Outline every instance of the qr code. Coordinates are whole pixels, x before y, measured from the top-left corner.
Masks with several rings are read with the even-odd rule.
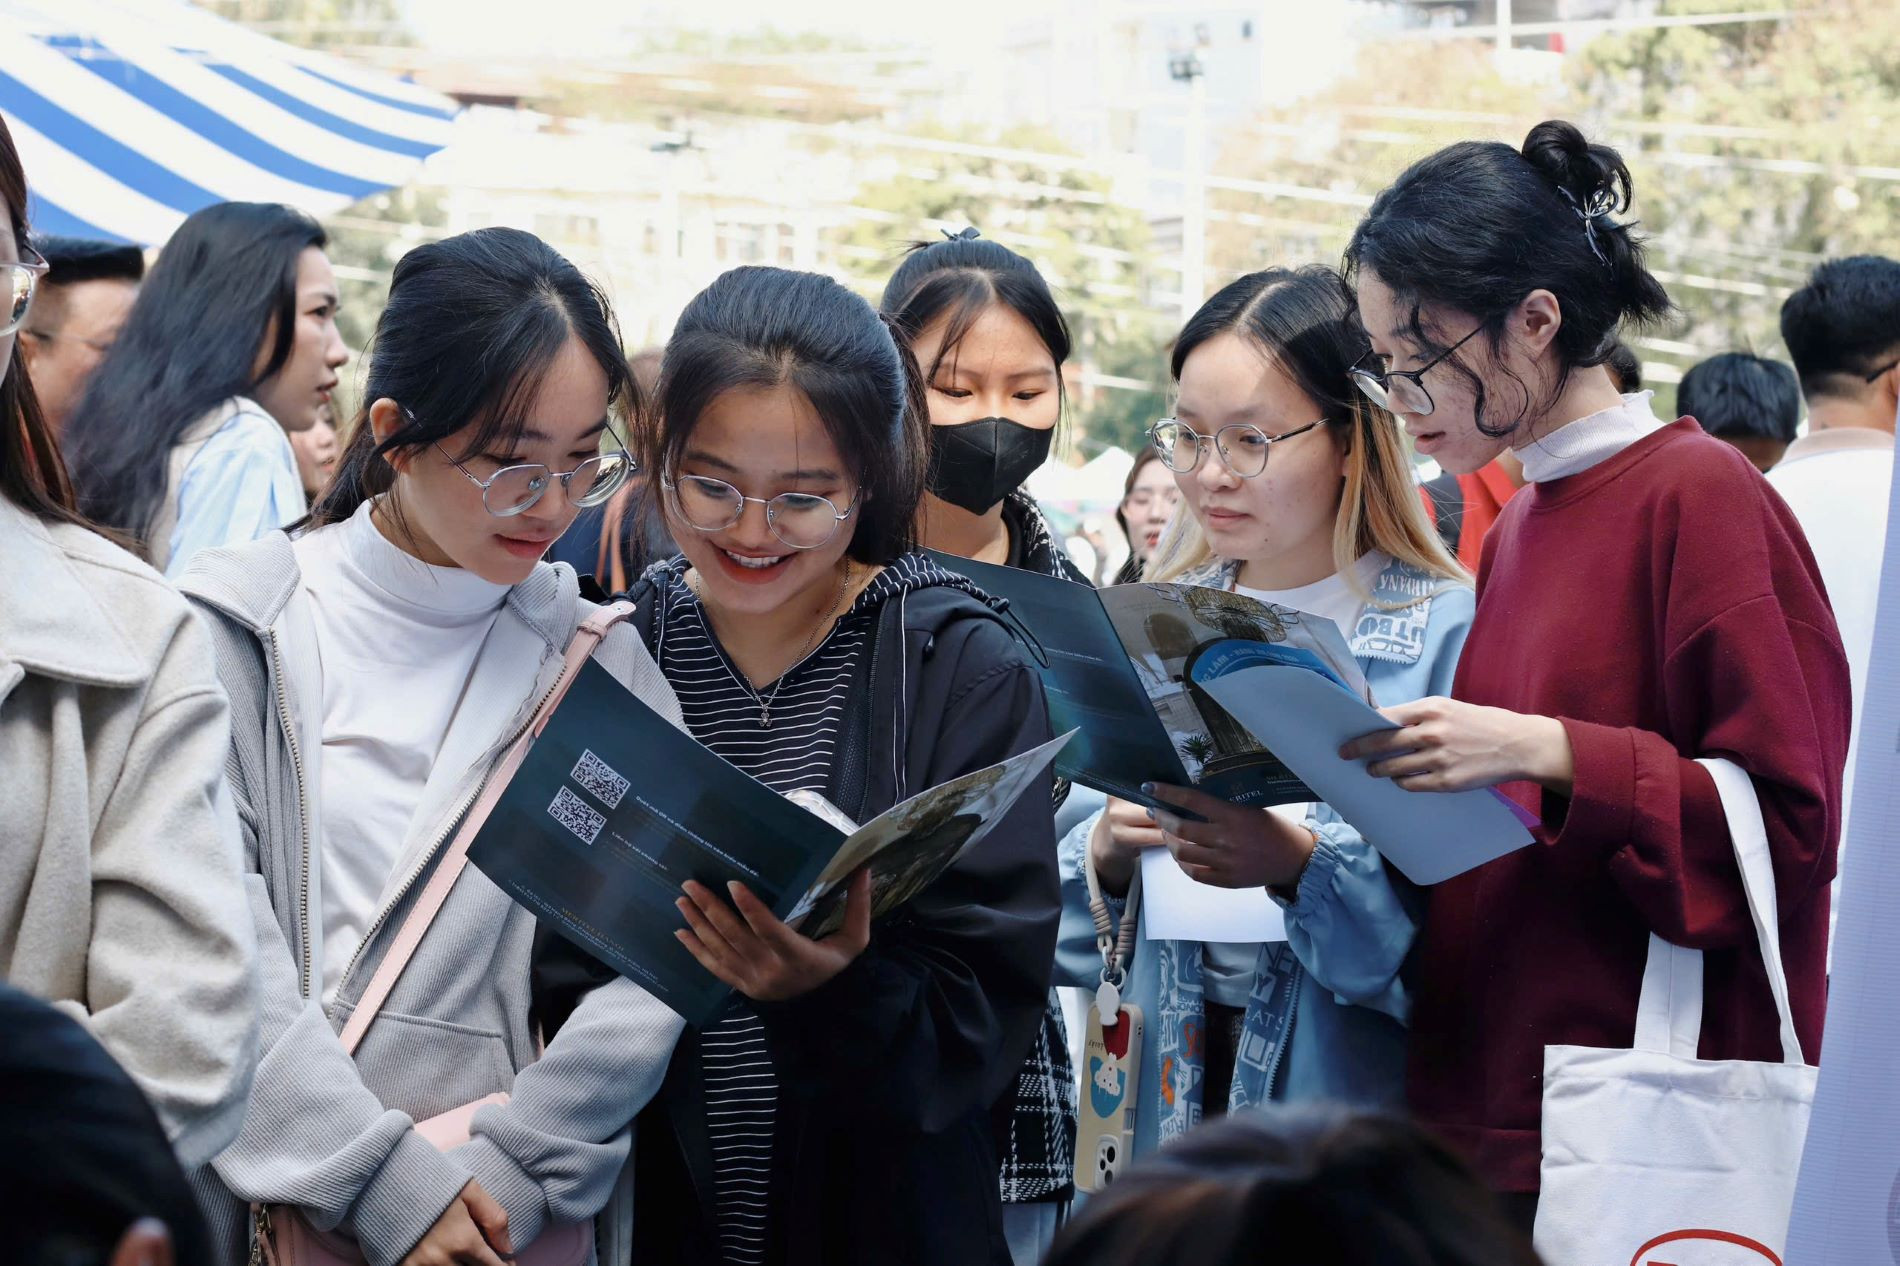
[[[629,781],[589,750],[585,750],[569,776],[584,790],[611,808],[617,807],[630,785]]]
[[[585,843],[592,845],[605,823],[604,817],[563,785],[558,791],[548,810],[549,814]]]

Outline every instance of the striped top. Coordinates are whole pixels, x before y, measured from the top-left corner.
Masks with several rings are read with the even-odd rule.
[[[798,790],[827,791],[847,700],[879,603],[906,586],[905,559],[878,575],[820,644],[776,683],[754,691],[720,646],[684,577],[688,564],[681,557],[653,569],[661,618],[657,660],[679,699],[686,725],[698,741],[744,772],[782,793]],[[724,1259],[735,1266],[754,1266],[767,1260],[767,1219],[778,1088],[761,1022],[744,997],[737,995],[702,1034],[707,1123],[714,1163],[715,1216]],[[771,699],[769,727],[761,725],[761,699]]]

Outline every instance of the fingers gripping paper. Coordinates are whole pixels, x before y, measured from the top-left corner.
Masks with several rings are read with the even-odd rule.
[[[1393,725],[1378,712],[1321,675],[1293,666],[1263,665],[1208,679],[1201,684],[1226,710],[1415,884],[1432,885],[1529,844],[1533,836],[1508,805],[1489,791],[1442,794],[1407,791],[1389,779],[1371,776],[1362,762],[1342,760],[1337,751],[1347,741]]]

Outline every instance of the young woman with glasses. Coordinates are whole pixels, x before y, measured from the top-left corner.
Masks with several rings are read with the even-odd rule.
[[[62,437],[83,511],[136,543],[154,566],[175,578],[199,549],[253,540],[303,517],[307,503],[288,435],[316,426],[350,357],[336,326],[339,297],[322,226],[300,210],[279,204],[230,202],[209,206],[191,215],[167,242],[115,342],[89,383]]]
[[[728,272],[688,305],[666,347],[657,411],[640,445],[683,557],[655,566],[638,587],[639,624],[700,742],[775,790],[816,792],[859,822],[952,777],[987,766],[1045,740],[1049,729],[1039,681],[1004,623],[971,585],[914,550],[913,526],[924,480],[924,425],[916,366],[870,306],[829,278],[752,266]],[[964,1263],[1005,1261],[989,1109],[1020,1069],[1046,1000],[1059,908],[1050,796],[1027,792],[1005,821],[926,890],[873,926],[863,878],[851,893],[844,930],[815,942],[786,927],[741,887],[717,893],[689,884],[680,897],[682,943],[737,994],[721,1016],[682,1040],[664,1093],[637,1126],[637,1262]],[[545,1010],[558,1019],[564,978],[586,979],[564,942],[549,942],[541,966]]]
[[[1631,176],[1621,157],[1564,122],[1534,127],[1520,150],[1498,143],[1460,143],[1418,162],[1375,200],[1348,247],[1361,316],[1374,356],[1354,372],[1365,394],[1391,407],[1419,447],[1452,473],[1475,471],[1509,448],[1521,459],[1529,486],[1509,503],[1485,542],[1476,617],[1451,695],[1389,709],[1402,728],[1358,741],[1346,752],[1419,793],[1497,785],[1542,819],[1538,843],[1431,889],[1417,954],[1409,1084],[1412,1109],[1470,1155],[1529,1225],[1539,1183],[1540,1080],[1546,1045],[1628,1046],[1651,933],[1705,952],[1704,1058],[1779,1060],[1778,1025],[1715,784],[1694,758],[1719,754],[1749,770],[1762,806],[1777,880],[1781,948],[1799,1034],[1811,1058],[1822,1033],[1828,915],[1849,723],[1848,670],[1817,571],[1792,515],[1741,455],[1684,418],[1670,425],[1652,415],[1647,394],[1621,396],[1606,367],[1620,324],[1664,316],[1670,305],[1629,225],[1613,218],[1630,203]]]
[[[1381,703],[1396,703],[1443,691],[1451,680],[1474,605],[1470,587],[1426,520],[1393,419],[1354,392],[1346,372],[1365,348],[1343,282],[1330,269],[1255,272],[1228,285],[1191,318],[1175,343],[1171,367],[1179,387],[1176,414],[1153,427],[1153,441],[1183,500],[1143,579],[1220,587],[1336,622]],[[1270,1100],[1332,1099],[1376,1107],[1400,1102],[1407,995],[1399,973],[1413,938],[1412,890],[1324,803],[1268,811],[1240,807],[1189,788],[1159,786],[1153,794],[1203,821],[1118,800],[1063,841],[1065,901],[1073,911],[1088,909],[1087,864],[1110,897],[1125,893],[1144,849],[1166,847],[1192,878],[1217,886],[1266,889],[1285,911],[1286,942],[1233,944],[1140,938],[1125,989],[1148,1018],[1134,1134],[1138,1155],[1177,1137],[1202,1118]],[[1085,937],[1065,937],[1060,976],[1093,987],[1102,962],[1084,918]]]
[[[1180,490],[1159,450],[1150,444],[1139,450],[1125,482],[1124,495],[1115,516],[1127,540],[1129,555],[1116,575],[1114,584],[1131,583],[1141,579],[1181,501]]]
[[[338,1037],[470,803],[553,682],[575,630],[591,611],[571,570],[540,559],[582,508],[608,498],[629,470],[622,419],[634,405],[607,301],[571,264],[528,233],[490,228],[419,247],[397,263],[353,436],[332,486],[300,528],[195,557],[181,585],[208,618],[234,716],[230,769],[240,813],[262,962],[262,1062],[242,1131],[204,1180],[226,1263],[244,1261],[248,1201],[352,1235],[369,1261],[495,1265],[553,1224],[601,1221],[603,1251],[623,1251],[630,1205],[616,1182],[628,1155],[627,1123],[659,1085],[681,1024],[633,983],[614,977],[579,998],[572,1021],[541,1050],[529,1006],[534,919],[474,868],[463,870],[352,1058]],[[638,637],[624,625],[611,631],[594,657],[661,715],[678,720],[678,704]],[[468,1144],[438,1152],[413,1125],[500,1091],[513,1099],[475,1114]]]

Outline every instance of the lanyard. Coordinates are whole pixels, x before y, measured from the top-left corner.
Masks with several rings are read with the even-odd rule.
[[[1131,956],[1141,901],[1141,870],[1138,860],[1132,874],[1119,927],[1115,923],[1107,901],[1101,889],[1091,850],[1085,841],[1083,848],[1084,873],[1089,895],[1090,911],[1096,930],[1096,942],[1104,964],[1095,999],[1095,1005],[1104,1028],[1113,1028],[1118,1022],[1122,988]]]

